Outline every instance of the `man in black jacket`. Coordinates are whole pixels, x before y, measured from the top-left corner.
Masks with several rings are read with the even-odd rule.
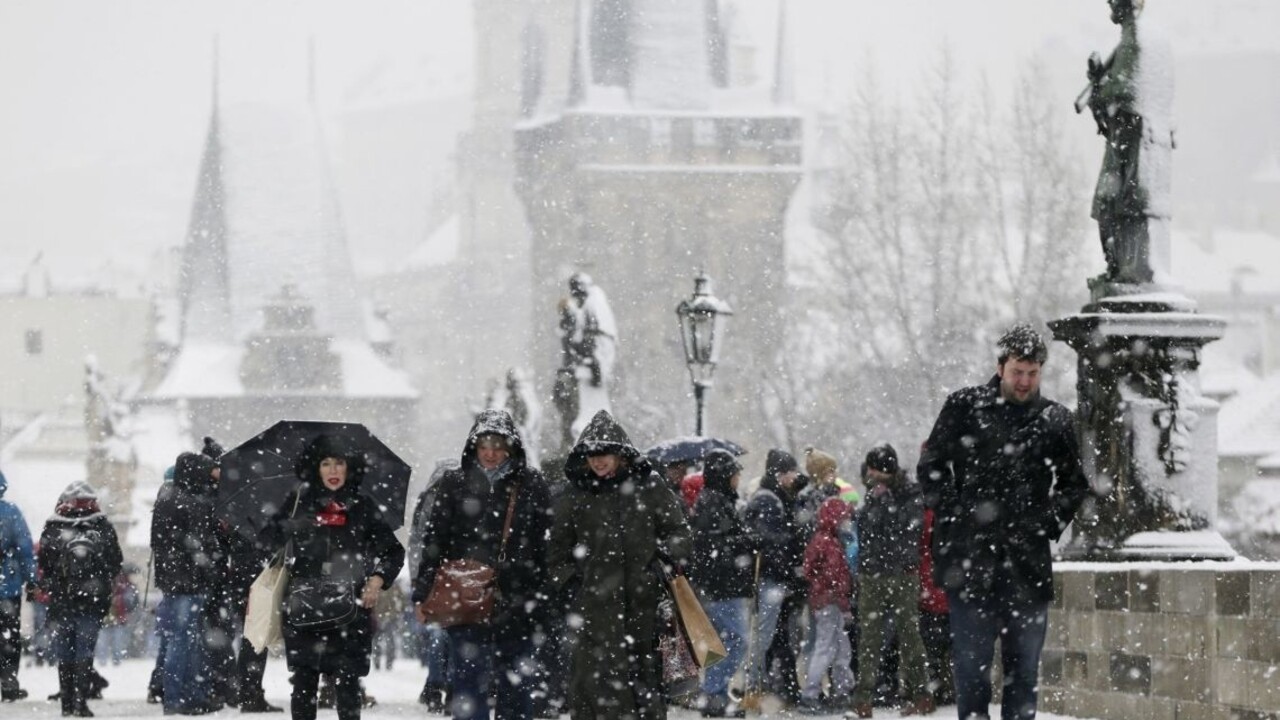
[[[166,620],[160,632],[166,633],[163,703],[166,714],[202,714],[219,709],[221,704],[211,702],[207,686],[199,679],[208,672],[208,654],[204,646],[206,610],[215,592],[224,585],[227,569],[226,549],[213,515],[213,499],[218,473],[216,462],[206,454],[182,453],[175,462],[175,478],[170,492],[160,494],[152,513],[151,544],[154,556],[156,586],[165,594],[158,615]]]
[[[1030,325],[1017,325],[999,340],[997,376],[985,385],[966,388],[949,395],[925,446],[917,470],[927,506],[937,513],[933,544],[935,582],[946,591],[950,603],[957,701],[960,719],[987,718],[991,695],[990,670],[995,637],[1001,637],[1004,689],[1003,720],[1035,718],[1039,659],[1045,636],[1048,610],[1053,594],[1050,548],[1073,519],[1089,488],[1080,466],[1078,443],[1072,415],[1066,408],[1039,395],[1040,370],[1047,358],[1047,346]]]
[[[803,612],[807,586],[800,571],[806,540],[798,514],[797,497],[804,485],[796,458],[782,449],[770,449],[766,456],[765,471],[745,510],[745,523],[761,540],[761,561],[759,582],[756,588],[755,637],[748,662],[746,684],[749,691],[766,690],[766,674],[773,676],[771,684],[791,703],[798,702],[800,693],[796,671],[797,661],[788,633],[790,616]],[[776,673],[766,671],[771,649],[778,669]]]

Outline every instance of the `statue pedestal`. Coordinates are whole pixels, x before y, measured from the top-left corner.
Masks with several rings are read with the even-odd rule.
[[[1152,559],[1226,559],[1236,554],[1215,530],[1217,509],[1217,403],[1201,395],[1198,371],[1202,346],[1223,336],[1226,320],[1194,312],[1194,303],[1185,297],[1153,287],[1141,292],[1100,298],[1077,314],[1049,323],[1056,338],[1069,344],[1079,354],[1079,421],[1083,462],[1095,495],[1075,524],[1075,532],[1063,554],[1076,559],[1113,560]]]

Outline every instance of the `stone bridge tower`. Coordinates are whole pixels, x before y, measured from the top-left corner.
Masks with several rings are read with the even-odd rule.
[[[666,434],[692,434],[694,414],[674,309],[679,300],[692,294],[694,276],[703,269],[715,279],[717,295],[729,301],[736,312],[709,407],[709,432],[737,438],[760,453],[768,437],[759,404],[761,375],[770,371],[783,342],[782,310],[785,299],[784,216],[801,173],[802,122],[790,99],[783,16],[780,9],[774,70],[749,86],[732,86],[717,0],[584,0],[560,4],[561,19],[571,19],[572,57],[546,55],[541,28],[526,36],[523,116],[515,131],[516,186],[530,224],[535,365],[540,385],[552,378],[560,356],[555,327],[557,302],[567,294],[567,279],[574,270],[586,270],[609,295],[619,324],[616,406],[641,443]]]

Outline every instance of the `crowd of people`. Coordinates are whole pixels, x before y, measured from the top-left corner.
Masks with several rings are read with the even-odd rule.
[[[215,499],[223,450],[208,437],[201,452],[181,453],[154,506],[151,541],[160,643],[148,700],[162,703],[166,714],[202,715],[233,704],[243,712],[276,712],[261,687],[267,657],[242,636],[250,584],[274,557],[290,569],[283,624],[284,657],[292,676],[291,715],[298,720],[313,720],[326,691],[341,720],[356,720],[368,701],[361,684],[375,657],[390,666],[396,652],[374,633],[414,609],[427,671],[419,702],[459,720],[555,717],[659,720],[678,702],[708,717],[741,717],[771,694],[796,713],[872,716],[876,706],[896,703],[908,714],[925,715],[955,701],[961,720],[989,717],[993,642],[1002,639],[1004,720],[1035,717],[1038,665],[1052,592],[1050,546],[1070,523],[1086,492],[1071,413],[1039,394],[1039,372],[1048,352],[1036,331],[1019,325],[1000,339],[995,378],[948,396],[912,474],[890,443],[866,451],[854,482],[840,477],[838,458],[810,447],[800,459],[782,448],[767,451],[762,477],[747,498],[739,456],[712,449],[695,469],[687,463],[657,466],[636,449],[619,421],[601,410],[582,431],[555,483],[528,464],[517,425],[504,410],[482,411],[467,436],[459,461],[438,462],[409,519],[409,600],[388,594],[406,561],[406,551],[382,516],[359,491],[367,470],[361,449],[331,435],[316,437],[296,463],[297,488],[251,540],[218,520]],[[18,614],[23,592],[44,592],[64,716],[91,716],[93,652],[106,620],[137,609],[121,583],[121,543],[88,484],[68,486],[40,537],[38,557],[20,512],[3,500],[4,478],[0,477],[0,689],[6,702],[26,697],[17,682]],[[687,576],[726,650],[726,658],[703,670],[699,692],[681,697],[669,691],[659,642],[667,580],[673,573]],[[465,559],[493,569],[493,603],[485,622],[430,624],[429,599],[451,564]],[[322,605],[343,602],[353,609],[336,621]]]

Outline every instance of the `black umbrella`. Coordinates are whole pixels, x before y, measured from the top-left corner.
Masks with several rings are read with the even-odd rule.
[[[650,448],[644,453],[654,464],[667,465],[674,463],[693,463],[701,461],[708,452],[715,449],[722,449],[739,456],[745,454],[746,450],[736,443],[724,439],[696,436],[688,436],[661,441]]]
[[[360,484],[359,492],[374,503],[387,524],[394,530],[403,524],[411,467],[361,424],[319,421],[280,421],[255,437],[222,455],[219,461],[221,472],[218,488],[217,505],[220,516],[245,536],[254,537],[263,529],[271,516],[281,508],[288,496],[300,483],[297,473],[297,464],[307,447],[319,436],[326,435],[345,442],[363,453],[368,468]]]

